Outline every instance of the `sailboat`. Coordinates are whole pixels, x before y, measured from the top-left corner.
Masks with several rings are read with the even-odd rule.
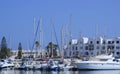
[[[64,64],[63,62],[64,66],[63,64],[63,70],[67,71],[65,70],[70,70],[75,67],[72,65],[71,66],[71,61],[72,63],[71,59],[64,59],[64,27],[62,27],[61,36],[61,38],[62,42],[61,40],[62,46],[62,57]]]

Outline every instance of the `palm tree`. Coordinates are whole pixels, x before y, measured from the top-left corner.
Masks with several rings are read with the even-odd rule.
[[[49,43],[46,47],[47,53],[48,51],[48,55],[49,57],[53,57],[57,56],[57,51],[58,45],[55,44],[51,42],[49,42]]]
[[[37,49],[39,46],[39,41],[37,41],[35,42],[36,50],[36,58],[38,55]]]

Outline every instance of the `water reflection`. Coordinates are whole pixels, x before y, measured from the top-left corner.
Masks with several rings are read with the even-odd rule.
[[[93,70],[91,71],[79,71],[78,74],[120,74],[120,70]]]
[[[29,71],[21,70],[2,70],[1,69],[0,74],[120,74],[120,70],[100,70],[86,71],[42,71],[36,70],[38,71],[27,70]]]
[[[18,72],[18,71],[20,72],[16,74],[52,74],[50,72],[44,71],[37,71],[27,70],[29,71],[21,70],[16,71]]]

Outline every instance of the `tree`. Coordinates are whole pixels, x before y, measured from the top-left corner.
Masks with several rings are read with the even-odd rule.
[[[38,53],[39,54],[37,50],[37,49],[39,46],[39,41],[37,41],[35,42],[36,50],[36,57],[38,57]]]
[[[48,51],[48,56],[51,57],[52,57],[53,54],[53,57],[57,56],[57,51],[58,45],[51,43],[53,42],[48,42],[50,43],[46,46],[47,53]],[[53,53],[52,54],[52,52],[53,52]]]
[[[36,47],[40,46],[39,45],[39,42],[37,40],[35,43]]]
[[[18,54],[17,58],[20,59],[22,58],[22,47],[21,43],[19,43],[18,48]]]
[[[0,58],[3,59],[7,58],[5,57],[10,57],[11,53],[10,49],[6,47],[8,46],[7,45],[6,38],[3,36],[1,43]]]

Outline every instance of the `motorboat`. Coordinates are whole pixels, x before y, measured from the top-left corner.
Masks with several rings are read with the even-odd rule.
[[[14,67],[14,65],[12,61],[4,60],[0,60],[0,69],[4,69],[7,68],[8,69],[9,68],[10,69]]]
[[[37,60],[36,62],[33,66],[34,69],[38,69],[45,70],[47,69],[48,65],[46,61],[40,61],[38,62]]]
[[[120,69],[120,63],[119,59],[114,59],[116,58],[112,57],[112,55],[100,55],[95,57],[88,59],[90,60],[81,60],[83,61],[79,60],[75,61],[75,65],[76,65],[78,69],[85,70],[101,70],[99,69],[103,70],[107,70],[108,69],[109,70],[114,69],[112,70],[116,69]]]
[[[55,60],[57,59],[50,59],[48,62],[48,67],[52,70],[54,71],[59,70],[63,70],[64,65],[62,60],[57,60],[59,59]]]

